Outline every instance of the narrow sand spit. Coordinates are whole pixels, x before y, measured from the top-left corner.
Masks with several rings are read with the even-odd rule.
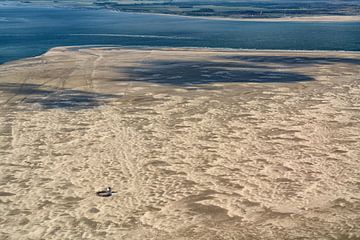
[[[54,48],[43,56],[0,65],[0,239],[106,239],[151,239],[360,239],[360,54],[339,52],[271,52],[221,51],[186,49],[69,48]],[[110,185],[118,194],[108,198],[97,197],[95,192]]]
[[[138,14],[165,15],[170,15],[188,18],[206,19],[211,20],[230,21],[263,22],[360,22],[360,15],[346,15],[342,16],[332,15],[307,16],[293,16],[273,18],[241,18],[237,17],[205,16],[189,16],[174,14],[152,13],[142,13],[138,12]]]

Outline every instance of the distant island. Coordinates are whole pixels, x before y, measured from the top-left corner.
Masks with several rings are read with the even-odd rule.
[[[360,18],[360,5],[359,1],[351,0],[344,1],[322,0],[316,0],[312,1],[306,0],[295,1],[283,0],[262,0],[258,1],[240,0],[201,0],[197,1],[191,0],[101,0],[72,0],[56,1],[35,0],[33,1],[17,1],[26,4],[41,3],[63,5],[73,5],[87,7],[104,8],[118,11],[147,13],[170,14],[197,17],[211,17],[220,18],[243,19],[249,20],[254,19],[280,19],[284,18],[290,20],[296,20],[300,18],[323,17],[325,16],[325,20],[348,20],[352,17],[357,20]]]

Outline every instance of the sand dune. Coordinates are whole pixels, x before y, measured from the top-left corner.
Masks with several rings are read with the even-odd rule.
[[[75,48],[53,48],[43,56],[0,65],[0,239],[105,239],[161,239],[360,239],[360,114],[360,53],[320,52],[259,52],[179,49]],[[110,185],[118,194],[109,198],[96,197],[95,192]]]

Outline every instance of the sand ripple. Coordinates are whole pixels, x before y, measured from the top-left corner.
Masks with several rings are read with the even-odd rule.
[[[170,49],[166,50],[144,50],[105,48],[91,49],[57,48],[42,56],[0,66],[0,239],[104,239],[178,239],[360,239],[360,172],[359,168],[360,144],[360,117],[359,54],[351,53],[238,52],[194,51]],[[110,198],[98,198],[94,192],[110,185],[119,194]]]

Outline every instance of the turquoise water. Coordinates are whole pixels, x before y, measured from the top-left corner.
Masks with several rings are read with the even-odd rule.
[[[244,22],[209,20],[170,16],[115,12],[107,10],[78,9],[45,7],[0,6],[0,63],[41,54],[45,52],[50,48],[57,46],[84,45],[150,46],[197,47],[248,49],[320,50],[335,50],[360,51],[360,22],[349,23],[281,22]]]

